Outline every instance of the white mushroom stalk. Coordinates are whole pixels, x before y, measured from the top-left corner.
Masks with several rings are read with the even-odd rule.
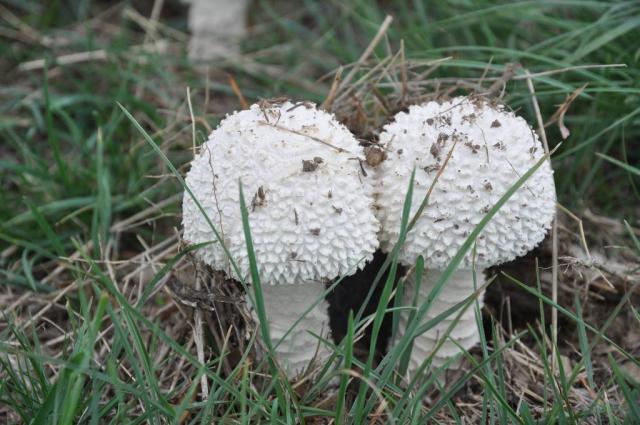
[[[472,302],[468,307],[457,311],[441,321],[435,326],[428,330],[415,340],[408,368],[408,374],[412,377],[423,361],[432,355],[430,364],[437,368],[449,362],[449,367],[454,368],[460,364],[460,359],[450,359],[460,353],[460,348],[468,350],[477,344],[480,336],[478,332],[474,306]],[[473,292],[473,269],[457,269],[446,283],[446,287],[439,295],[436,301],[426,313],[422,321],[424,323],[435,318],[449,309],[466,300]],[[418,307],[427,299],[440,275],[440,270],[425,270],[420,287],[416,287],[414,275],[408,275],[405,281],[403,296],[401,306],[411,306],[417,294]],[[404,331],[408,325],[409,313],[402,313],[399,319],[399,326],[400,332],[394,336],[394,345],[404,335]],[[478,287],[483,284],[483,273],[477,272],[476,277]],[[480,310],[483,305],[483,298],[481,294],[478,298]],[[443,340],[438,350],[433,352],[439,341]]]
[[[388,251],[398,239],[404,198],[412,171],[416,169],[411,216],[415,213],[450,152],[451,156],[434,187],[427,205],[399,252],[400,261],[411,266],[420,254],[425,260],[424,289],[420,291],[419,303],[423,303],[428,292],[472,231],[495,204],[545,153],[537,136],[524,119],[498,106],[477,98],[457,97],[448,101],[427,103],[410,107],[408,111],[397,114],[394,121],[385,127],[379,139],[387,151],[388,159],[380,164],[376,179],[378,215],[382,225],[381,246]],[[471,249],[465,256],[454,275],[445,285],[425,321],[470,296],[474,291],[471,268],[476,265],[478,287],[484,283],[482,270],[487,267],[509,261],[530,251],[543,239],[552,222],[556,200],[552,169],[547,161],[508,199],[475,240],[475,260]],[[439,326],[415,338],[410,376],[432,350],[436,340],[443,335]],[[461,320],[448,338],[456,341],[465,349],[470,348],[479,340],[475,319],[465,311]],[[454,344],[445,344],[433,364],[442,364],[444,360],[460,351]]]
[[[214,242],[196,251],[196,256],[205,263],[237,279],[249,280],[249,265],[240,213],[238,181],[242,182],[247,204],[256,258],[260,275],[271,335],[280,364],[290,377],[294,377],[304,370],[317,353],[324,358],[326,349],[313,334],[327,337],[329,332],[327,307],[322,295],[327,281],[355,272],[371,259],[378,245],[377,236],[379,224],[374,215],[372,188],[362,174],[363,149],[351,133],[328,113],[316,109],[315,105],[285,102],[277,104],[264,103],[228,116],[210,136],[192,163],[186,182],[223,238],[225,245],[238,265],[240,276],[236,274],[211,228],[191,197],[185,193],[183,204],[184,239],[189,243]],[[282,340],[286,332],[314,303],[318,303],[288,336]]]
[[[270,336],[274,344],[278,344],[276,350],[279,364],[293,377],[311,367],[315,358],[321,362],[329,353],[325,345],[320,343],[310,332],[325,338],[329,337],[328,304],[323,295],[326,288],[322,282],[311,282],[304,285],[276,285],[263,288],[263,293],[267,316],[269,320],[269,328]],[[312,306],[314,300],[321,300],[305,316],[304,313]],[[295,328],[287,335],[296,319],[302,318]]]

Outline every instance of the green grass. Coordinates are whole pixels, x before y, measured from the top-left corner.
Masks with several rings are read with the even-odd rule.
[[[534,75],[560,69],[569,69],[533,78],[543,117],[550,117],[569,94],[588,83],[566,114],[565,123],[572,133],[553,156],[560,202],[579,214],[586,208],[613,219],[622,229],[611,236],[615,251],[639,257],[640,111],[640,5],[634,1],[527,1],[500,3],[482,0],[446,2],[349,0],[323,2],[304,0],[292,6],[257,0],[249,16],[255,32],[242,45],[250,64],[228,59],[203,70],[186,59],[185,9],[167,1],[155,36],[169,42],[167,52],[131,51],[145,40],[145,30],[131,18],[132,4],[82,1],[22,2],[7,0],[0,17],[0,297],[0,369],[0,420],[27,423],[295,423],[323,418],[343,424],[368,422],[375,414],[388,423],[639,423],[640,384],[628,376],[627,365],[638,365],[638,353],[611,333],[621,314],[627,314],[630,329],[640,327],[635,285],[619,296],[603,321],[591,324],[587,318],[598,301],[576,293],[568,304],[554,303],[539,283],[506,277],[540,303],[540,316],[511,335],[493,319],[481,336],[480,354],[467,355],[472,369],[436,394],[439,369],[428,381],[402,385],[396,370],[405,366],[412,336],[437,323],[420,321],[433,300],[417,306],[405,337],[377,364],[372,349],[364,360],[354,354],[354,340],[366,323],[372,322],[374,348],[384,315],[406,307],[381,303],[371,318],[354,311],[342,342],[320,341],[334,348],[336,364],[328,364],[304,390],[286,381],[270,355],[262,362],[252,362],[252,344],[270,345],[262,308],[262,342],[254,336],[239,353],[212,340],[205,363],[198,361],[183,314],[161,290],[172,269],[188,263],[188,254],[170,240],[179,226],[180,196],[185,184],[179,176],[191,157],[192,130],[186,98],[189,86],[194,110],[196,143],[201,143],[224,114],[240,107],[225,74],[232,74],[249,101],[284,95],[321,102],[327,94],[336,68],[345,66],[345,76],[376,33],[387,12],[395,18],[384,39],[374,50],[374,64],[396,51],[403,39],[406,57],[414,61],[447,58],[428,78],[500,77],[508,63],[519,62]],[[554,306],[576,329],[576,347],[550,347],[544,304]],[[507,85],[505,101],[533,124],[536,118],[522,70]],[[510,379],[525,359],[539,370],[530,385],[538,398],[515,390]],[[473,233],[435,287],[434,298],[482,228],[499,207],[499,202]],[[62,66],[55,61],[61,55],[104,49],[107,58]],[[250,213],[241,204],[252,267],[252,293],[259,307],[261,292],[250,240]],[[397,259],[391,254],[383,267],[391,271],[385,281],[381,269],[372,285],[383,285],[383,300],[391,299]],[[555,375],[550,355],[571,351],[571,369]],[[45,58],[44,68],[22,71],[18,64]],[[555,124],[547,128],[552,150],[562,138]],[[400,241],[411,225],[408,209],[412,197],[409,190]],[[356,86],[373,64],[367,62],[352,80]],[[206,399],[199,394],[202,375],[210,386]],[[393,93],[383,78],[377,86],[383,96]],[[440,316],[439,320],[474,302],[473,298]],[[602,64],[626,64],[615,68],[574,68]],[[151,5],[134,3],[148,17]],[[420,89],[427,93],[436,89],[432,80]],[[409,68],[413,79],[425,68]],[[424,394],[433,397],[427,408],[422,403]],[[462,399],[460,394],[476,394],[476,399]],[[613,350],[603,358],[602,346]],[[324,404],[329,389],[336,393]]]

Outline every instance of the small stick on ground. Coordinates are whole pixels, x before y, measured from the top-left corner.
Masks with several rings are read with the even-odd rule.
[[[65,66],[84,62],[101,61],[105,60],[109,57],[105,49],[98,49],[100,50],[87,51],[67,54],[59,56],[55,58],[55,65]],[[42,69],[46,66],[46,59],[37,59],[21,63],[18,67],[18,71],[30,71]]]
[[[504,91],[504,87],[506,86],[507,82],[513,79],[516,73],[522,66],[518,63],[510,63],[505,66],[505,69],[503,75],[492,83],[492,84],[483,95],[486,96],[493,96],[496,92],[500,91]],[[482,75],[482,79],[484,79],[486,75]],[[548,146],[545,152],[548,153]],[[539,111],[536,112],[539,114]]]
[[[343,67],[340,67],[336,73],[328,94],[324,102],[322,104],[320,108],[326,111],[330,111],[338,89],[340,83],[343,70]]]
[[[239,102],[243,110],[244,109],[248,109],[249,105],[247,101],[241,92],[241,91],[235,79],[231,74],[227,74],[227,77],[232,90],[238,99]]]
[[[192,105],[190,91],[190,87],[187,87],[187,101],[192,129],[192,145],[194,158],[197,152],[196,147],[196,124],[194,119],[194,115]]]
[[[362,54],[354,66],[349,73],[345,78],[340,85],[340,88],[343,88],[347,86],[360,68],[369,57],[388,29],[390,25],[394,18],[388,14],[379,28],[378,31],[368,46]]]
[[[570,106],[573,102],[584,90],[588,84],[587,82],[566,97],[565,101],[559,106],[557,110],[545,124],[545,128],[549,126],[558,121],[558,126],[560,130],[563,141],[570,135],[569,129],[565,126],[564,121],[564,117]]]
[[[407,67],[407,63],[405,53],[405,48],[404,41],[403,38],[400,42],[400,48],[401,56],[400,63],[401,87],[401,102],[404,102],[406,100],[408,92],[407,84],[408,78]]]

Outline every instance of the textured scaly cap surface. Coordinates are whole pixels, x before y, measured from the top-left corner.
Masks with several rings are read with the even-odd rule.
[[[254,104],[249,109],[229,115],[210,136],[193,161],[186,177],[186,182],[223,238],[245,279],[249,274],[249,266],[241,220],[238,182],[242,180],[260,275],[265,284],[290,284],[334,278],[355,271],[371,258],[378,245],[377,234],[379,224],[373,212],[372,187],[362,172],[363,150],[354,136],[331,115],[310,104],[295,104],[286,102],[279,104]],[[214,242],[197,250],[196,255],[204,262],[237,278],[230,268],[228,260],[209,225],[191,197],[186,192],[183,201],[184,239],[189,243]]]
[[[384,127],[379,143],[386,148],[388,158],[380,164],[376,178],[377,214],[382,225],[381,242],[383,249],[389,250],[398,239],[403,203],[412,170],[416,168],[415,184],[411,213],[412,218],[451,149],[453,153],[430,197],[429,204],[408,236],[400,252],[400,260],[407,264],[413,264],[418,256],[423,254],[427,268],[445,268],[467,237],[484,216],[511,187],[524,174],[545,154],[537,136],[525,120],[500,106],[494,106],[483,100],[457,96],[449,101],[427,103],[410,107],[408,111],[398,113],[393,122]],[[541,241],[550,227],[555,211],[556,196],[552,169],[546,161],[507,202],[489,222],[477,239],[477,266],[483,267],[508,261],[525,254]],[[472,254],[470,250],[459,267],[472,267]]]

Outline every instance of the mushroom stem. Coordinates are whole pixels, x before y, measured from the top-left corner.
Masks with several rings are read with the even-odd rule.
[[[406,377],[411,380],[420,366],[432,353],[440,339],[447,338],[432,359],[432,367],[436,368],[442,366],[448,359],[462,352],[458,345],[467,350],[479,342],[479,333],[472,302],[463,312],[459,309],[422,334],[415,337]],[[420,322],[425,323],[452,307],[468,298],[474,292],[473,277],[473,269],[459,269],[454,272],[446,283],[437,297]],[[402,305],[407,306],[413,305],[417,290],[417,308],[425,303],[440,275],[441,271],[433,271],[429,272],[425,270],[420,288],[416,288],[414,275],[409,276],[405,282]],[[396,341],[403,336],[408,324],[410,310],[405,310],[400,314],[398,330],[395,337]],[[476,276],[478,286],[482,285],[485,276],[479,271]],[[459,321],[455,324],[450,333],[446,336],[448,329],[459,314],[461,314]],[[450,364],[449,368],[458,368],[462,357]],[[477,298],[482,308],[484,292]]]
[[[320,282],[312,282],[304,284],[278,285],[263,286],[263,296],[272,344],[275,348],[276,359],[289,378],[295,378],[310,367],[311,361],[321,362],[328,357],[329,349],[315,335],[319,335],[323,338],[328,338],[330,334],[328,311],[328,304],[323,295],[326,286]],[[303,317],[306,311],[319,300],[321,300]],[[302,318],[289,333],[285,335],[302,316]],[[258,320],[254,310],[253,312],[254,320]]]

